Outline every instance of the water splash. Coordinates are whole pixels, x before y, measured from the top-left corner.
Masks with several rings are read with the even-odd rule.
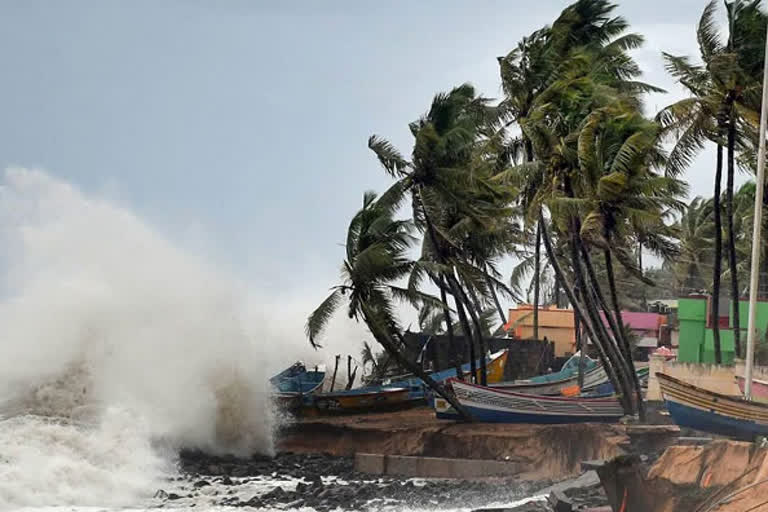
[[[162,473],[157,443],[175,448],[183,446],[230,453],[271,452],[273,421],[268,405],[266,349],[253,342],[242,321],[244,298],[239,288],[212,268],[174,246],[128,210],[103,199],[90,197],[39,170],[13,169],[6,172],[0,186],[0,243],[8,249],[0,258],[0,324],[4,327],[0,350],[0,456],[0,502],[37,505],[71,503],[128,503],[118,487],[133,495],[153,491],[147,483]],[[32,466],[44,468],[40,477],[29,476]]]

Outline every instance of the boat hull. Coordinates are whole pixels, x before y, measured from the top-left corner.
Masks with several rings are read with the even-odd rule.
[[[662,395],[672,418],[678,425],[742,440],[752,440],[757,436],[768,436],[768,405],[747,401],[740,397],[727,396],[697,387],[661,373],[656,373]]]
[[[677,425],[698,430],[746,441],[752,441],[755,437],[768,435],[768,427],[756,423],[752,421],[746,421],[716,413],[702,410],[697,408],[672,401],[665,401],[667,409]]]
[[[540,383],[528,381],[516,381],[505,383],[500,383],[490,386],[496,389],[535,395],[557,396],[559,395],[572,396],[578,395],[581,390],[578,386],[578,374],[556,381]],[[608,381],[608,377],[602,365],[589,369],[584,375],[584,382],[583,391],[591,390]]]
[[[597,422],[616,422],[625,414],[617,399],[611,398],[588,399],[578,398],[548,397],[511,392],[455,381],[451,381],[451,388],[457,400],[472,416],[477,421],[495,423],[519,423],[552,424]],[[437,417],[443,419],[457,419],[457,414],[444,399],[437,399],[435,405]]]
[[[752,379],[752,389],[751,391],[753,400],[764,403],[768,403],[768,382],[756,379]],[[745,383],[744,377],[740,376],[736,376],[736,379],[741,392],[744,393]]]
[[[386,387],[404,387],[410,390],[409,396],[410,400],[426,402],[429,398],[429,391],[425,383],[417,377],[409,377],[407,378],[394,380],[386,385]],[[487,374],[489,383],[496,383],[502,381],[508,357],[508,350],[505,349],[494,354],[492,354],[487,363]],[[450,368],[430,375],[436,382],[440,383],[457,376],[456,368]],[[471,375],[470,364],[467,363],[462,366],[463,375],[467,378]],[[479,367],[479,360],[476,365]],[[480,373],[478,370],[478,380]]]
[[[364,391],[355,391],[320,394],[312,396],[305,412],[309,414],[351,414],[389,411],[414,405],[414,401],[409,398],[409,390],[405,388],[388,389]]]

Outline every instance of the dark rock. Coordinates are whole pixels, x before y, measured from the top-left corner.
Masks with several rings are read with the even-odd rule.
[[[262,508],[264,507],[264,503],[262,499],[257,496],[255,496],[246,502],[241,502],[242,504],[238,506],[246,506],[256,508]]]
[[[223,476],[219,481],[220,484],[222,485],[231,486],[229,485],[234,485],[234,483],[229,476]]]
[[[161,489],[155,493],[154,498],[159,499],[167,499],[168,497],[168,493],[165,491]]]
[[[563,493],[559,491],[553,491],[548,498],[548,501],[553,508],[555,512],[573,512],[573,502]]]
[[[287,493],[282,487],[278,486],[271,491],[261,496],[262,501],[271,500],[278,500],[285,497]]]
[[[194,486],[196,488],[200,488],[211,485],[208,481],[204,480],[200,480],[196,482],[195,481]]]
[[[167,496],[167,499],[170,500],[176,500],[181,499],[181,496],[177,494],[173,493],[169,493]]]

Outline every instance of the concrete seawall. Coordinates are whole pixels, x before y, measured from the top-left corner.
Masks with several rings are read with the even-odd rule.
[[[435,478],[466,479],[494,477],[506,477],[519,474],[525,469],[520,462],[514,462],[491,460],[465,459],[392,455],[357,453],[355,457],[355,469],[360,472],[374,475]]]
[[[547,425],[460,423],[435,420],[433,411],[424,409],[388,414],[326,418],[301,421],[282,430],[278,448],[283,451],[351,456],[362,454],[361,471],[377,474],[454,478],[470,478],[500,475],[527,480],[558,479],[573,477],[581,473],[580,463],[585,460],[608,459],[638,449],[644,453],[656,452],[671,444],[679,434],[677,426],[631,426],[598,424]]]

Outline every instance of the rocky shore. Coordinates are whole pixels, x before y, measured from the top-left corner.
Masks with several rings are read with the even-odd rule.
[[[507,479],[472,481],[376,478],[354,472],[353,458],[316,454],[302,454],[282,453],[273,458],[258,456],[247,459],[211,456],[197,452],[185,452],[180,455],[179,466],[183,476],[167,488],[158,492],[157,499],[162,503],[198,502],[204,498],[212,505],[263,508],[292,508],[310,507],[320,512],[334,510],[399,509],[455,509],[499,507],[511,509],[522,500],[545,490],[552,482],[529,482]],[[588,486],[565,492],[575,497],[576,502],[592,506],[606,502],[598,485],[593,482]]]

